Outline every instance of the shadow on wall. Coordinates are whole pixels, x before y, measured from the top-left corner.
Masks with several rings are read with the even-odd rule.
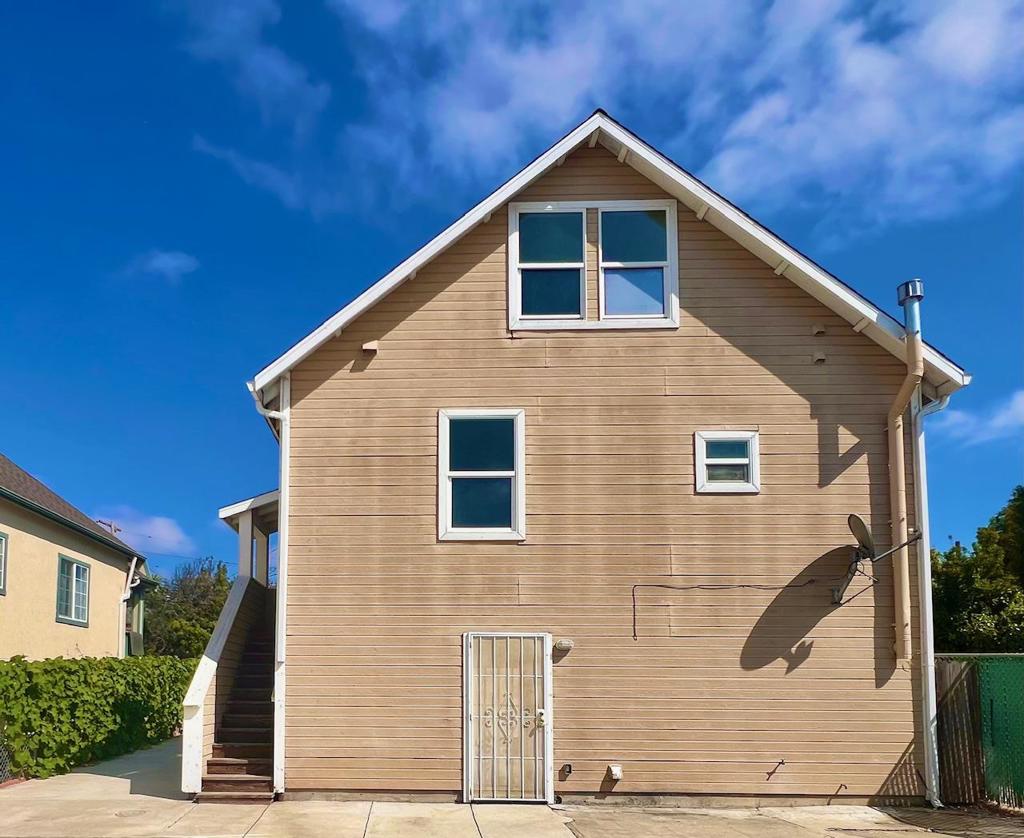
[[[823,619],[863,596],[873,605],[875,672],[876,687],[886,683],[895,671],[895,658],[886,646],[878,644],[879,621],[885,622],[886,616],[878,607],[876,587],[870,577],[858,576],[846,592],[843,605],[833,604],[831,588],[845,577],[852,555],[852,547],[844,546],[828,551],[798,573],[774,598],[754,625],[741,651],[740,664],[744,670],[758,670],[781,659],[786,662],[786,675],[795,670],[810,658],[815,641],[807,637]]]
[[[881,785],[878,792],[869,799],[869,806],[905,806],[910,802],[916,802],[925,795],[926,789],[919,764],[922,760],[913,742],[905,748],[895,765]]]

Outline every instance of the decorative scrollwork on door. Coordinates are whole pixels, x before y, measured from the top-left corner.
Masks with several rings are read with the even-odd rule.
[[[525,730],[532,728],[536,723],[535,714],[529,708],[520,710],[511,693],[505,693],[497,709],[487,707],[484,712],[484,726],[488,728],[496,726],[501,733],[503,740],[508,742],[512,735],[512,731],[521,727]]]

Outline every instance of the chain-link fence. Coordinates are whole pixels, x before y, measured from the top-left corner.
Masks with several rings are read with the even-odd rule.
[[[985,799],[1012,807],[1024,807],[1024,654],[960,654],[936,656],[941,798],[948,803],[973,803]]]
[[[0,734],[0,784],[16,777],[11,767],[12,760],[11,755],[3,739],[2,734]]]

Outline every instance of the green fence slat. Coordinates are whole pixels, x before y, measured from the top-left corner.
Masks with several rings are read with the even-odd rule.
[[[981,718],[982,747],[986,793],[990,799],[1009,806],[1024,807],[1024,656],[1009,656],[977,656]]]

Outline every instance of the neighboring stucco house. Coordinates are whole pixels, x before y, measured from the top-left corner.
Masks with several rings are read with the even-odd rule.
[[[920,282],[901,288],[907,326],[890,317],[599,110],[420,250],[256,375],[249,389],[280,443],[280,489],[224,508],[220,516],[240,533],[240,575],[186,701],[183,789],[207,797],[273,794],[421,795],[436,799],[553,801],[557,796],[664,795],[847,801],[938,799],[923,420],[970,380],[965,371],[919,338]],[[850,513],[865,518],[877,549],[900,548],[876,563],[851,548]],[[279,537],[277,596],[267,596],[266,540]]]
[[[19,655],[35,660],[55,657],[120,656],[142,652],[143,613],[142,590],[152,582],[146,577],[145,558],[0,453],[0,661]]]

